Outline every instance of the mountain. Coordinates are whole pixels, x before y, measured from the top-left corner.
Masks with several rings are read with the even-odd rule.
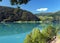
[[[40,19],[30,12],[28,11],[16,8],[7,7],[3,6],[0,6],[0,22],[8,22],[21,21],[39,21]]]
[[[46,13],[40,13],[34,15],[38,16],[60,16],[60,11],[56,12],[52,12]]]
[[[51,21],[56,23],[60,23],[60,11],[56,11],[58,12],[52,12],[46,13],[42,13],[34,14],[39,18],[41,19],[39,20],[46,21]]]

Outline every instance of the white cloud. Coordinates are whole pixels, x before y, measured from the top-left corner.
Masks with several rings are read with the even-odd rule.
[[[47,8],[41,8],[39,9],[35,10],[37,11],[47,11],[49,9]]]

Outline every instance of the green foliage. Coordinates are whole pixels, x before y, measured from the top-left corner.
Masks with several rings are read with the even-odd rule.
[[[42,30],[42,33],[39,29],[35,28],[37,29],[33,29],[33,30],[28,36],[27,34],[25,41],[24,39],[24,43],[46,43],[51,40],[53,40],[53,37],[56,36],[57,32],[58,32],[57,29],[52,26],[48,26],[47,28]]]
[[[32,43],[31,35],[27,35],[25,41],[24,39],[24,43]]]
[[[53,38],[54,35],[55,37],[57,33],[56,32],[56,28],[52,27],[53,26],[49,26],[45,29],[43,29],[42,34],[46,35],[44,36],[46,37]]]
[[[33,31],[31,33],[29,38],[25,37],[27,38],[24,40],[24,43],[46,43],[46,39],[44,37],[41,33],[39,29],[33,29]]]
[[[19,7],[20,9],[19,5],[23,4],[27,4],[30,0],[10,0],[11,5],[16,5],[18,9]],[[2,0],[0,0],[1,3]]]
[[[16,4],[20,5],[23,4],[27,4],[30,0],[10,0],[12,6],[13,5],[18,5]],[[3,0],[0,0],[1,1]]]

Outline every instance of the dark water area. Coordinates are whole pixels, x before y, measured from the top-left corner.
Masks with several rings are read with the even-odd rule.
[[[48,25],[52,25],[51,24],[55,27],[60,27],[60,24],[56,23],[50,23],[46,24],[42,23],[44,24],[36,23],[0,23],[0,43],[23,43],[24,40],[27,34],[28,34],[35,28],[39,28],[41,30],[48,26]]]

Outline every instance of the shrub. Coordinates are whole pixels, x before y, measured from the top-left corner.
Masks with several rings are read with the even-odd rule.
[[[24,39],[24,43],[48,43],[46,42],[50,43],[51,41],[52,39],[53,41],[53,37],[56,36],[59,29],[57,29],[52,26],[48,26],[48,27],[42,30],[42,32],[40,32],[40,30],[36,28],[37,29],[33,29],[33,30],[28,36],[27,34],[25,41]]]

